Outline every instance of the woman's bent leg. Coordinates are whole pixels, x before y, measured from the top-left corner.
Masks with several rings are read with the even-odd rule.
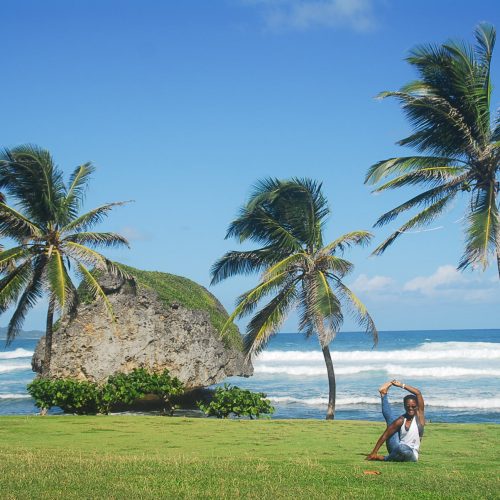
[[[382,409],[382,413],[384,417],[387,424],[388,425],[389,425],[396,419],[393,415],[392,409],[389,403],[388,396],[389,395],[385,394],[381,397]]]
[[[401,443],[390,451],[389,455],[385,456],[384,459],[385,461],[408,462],[416,462],[417,459],[412,449],[405,444]]]
[[[391,406],[390,406],[387,394],[383,394],[381,398],[382,408],[382,413],[388,426],[397,418],[393,414]],[[400,440],[399,439],[399,433],[397,432],[387,439],[386,444],[388,452],[390,453],[398,448]]]

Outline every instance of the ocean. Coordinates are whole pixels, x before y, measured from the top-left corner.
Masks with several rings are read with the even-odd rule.
[[[453,422],[470,423],[487,422],[500,423],[500,330],[442,330],[436,331],[403,331],[381,332],[378,345],[374,348],[370,337],[362,333],[340,332],[330,346],[337,380],[337,398],[336,419],[381,420],[378,388],[383,382],[395,378],[419,388],[426,402],[426,418],[433,422]],[[266,349],[254,360],[255,374],[249,378],[231,377],[225,381],[243,388],[266,393],[276,408],[273,418],[320,419],[325,417],[328,391],[328,386],[322,353],[315,338],[305,339],[301,334],[281,333],[273,338]],[[0,352],[0,415],[23,415],[38,413],[26,390],[26,386],[34,377],[30,363],[38,337],[20,336],[6,349],[2,341]],[[396,412],[402,412],[402,398],[405,392],[397,388],[392,388],[389,395]],[[50,413],[59,413],[56,408]]]

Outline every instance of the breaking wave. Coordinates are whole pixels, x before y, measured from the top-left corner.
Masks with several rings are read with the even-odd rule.
[[[468,399],[451,399],[443,398],[442,400],[426,398],[425,402],[426,406],[433,407],[460,409],[471,409],[500,410],[500,398]],[[269,397],[272,403],[285,404],[298,404],[310,406],[326,406],[328,402],[328,398],[324,397],[309,398],[281,397]],[[336,401],[336,406],[371,405],[380,405],[380,398],[366,397],[338,397]]]
[[[21,348],[18,348],[12,351],[0,352],[0,359],[12,359],[19,358],[32,357],[34,353],[25,349]]]
[[[496,369],[482,369],[442,366],[432,367],[412,367],[387,364],[389,365],[375,365],[357,366],[337,367],[334,372],[338,375],[355,375],[368,372],[384,372],[390,377],[402,376],[416,378],[447,378],[470,377],[500,377],[500,370]],[[255,373],[270,374],[280,374],[292,376],[304,376],[313,377],[326,375],[326,366],[291,365],[273,366],[259,364],[255,364]]]
[[[9,393],[5,394],[0,394],[0,400],[3,399],[29,399],[32,397],[28,394],[12,394]]]
[[[382,351],[377,350],[365,351],[353,351],[345,352],[332,350],[332,357],[334,361],[408,361],[420,361],[464,359],[469,360],[479,359],[488,360],[500,359],[500,343],[474,342],[440,342],[424,344],[414,349]],[[303,362],[323,361],[323,354],[319,351],[263,351],[255,361],[262,362],[279,362],[283,361],[294,362]]]
[[[29,363],[19,363],[15,364],[8,364],[0,365],[0,373],[6,373],[14,371],[23,370],[31,370],[31,364]]]

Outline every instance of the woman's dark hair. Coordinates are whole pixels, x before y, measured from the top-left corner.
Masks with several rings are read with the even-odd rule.
[[[407,401],[412,400],[414,400],[418,405],[418,402],[417,397],[413,394],[408,394],[410,395],[406,395],[403,400],[403,401],[406,406]]]

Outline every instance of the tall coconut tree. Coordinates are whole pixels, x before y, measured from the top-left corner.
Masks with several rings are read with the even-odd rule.
[[[390,158],[377,163],[368,170],[365,183],[379,184],[375,192],[415,185],[422,186],[423,192],[384,214],[376,221],[376,226],[386,225],[402,213],[415,208],[422,209],[377,247],[374,253],[380,254],[405,231],[428,224],[445,211],[457,196],[466,200],[465,229],[466,246],[458,267],[462,269],[472,266],[486,268],[490,254],[496,254],[498,269],[500,276],[500,226],[498,202],[500,161],[500,124],[499,115],[493,118],[491,99],[492,87],[490,68],[496,35],[494,27],[482,23],[475,31],[476,45],[472,46],[462,42],[449,42],[439,46],[431,45],[419,46],[412,50],[407,60],[417,71],[419,78],[396,91],[382,92],[380,98],[392,97],[399,101],[414,130],[410,136],[400,141],[400,145],[414,147],[421,155]]]
[[[88,231],[106,216],[112,208],[124,203],[109,203],[80,215],[84,194],[94,168],[89,162],[77,167],[71,175],[68,184],[64,184],[62,172],[55,164],[49,152],[32,144],[5,150],[0,156],[0,189],[4,190],[15,205],[0,202],[0,234],[14,243],[11,247],[0,252],[0,313],[5,313],[10,306],[15,307],[7,329],[7,344],[11,343],[20,331],[27,313],[45,293],[48,298],[43,374],[48,374],[52,348],[54,314],[73,314],[78,303],[78,295],[69,272],[74,271],[81,277],[82,284],[93,297],[102,299],[112,314],[111,306],[91,269],[123,274],[117,266],[97,251],[98,247],[128,246],[126,239],[118,234],[107,232],[94,232]]]
[[[346,234],[325,245],[323,241],[323,229],[329,210],[320,184],[308,179],[296,179],[288,180],[266,179],[258,183],[247,204],[242,208],[238,217],[229,226],[226,238],[235,237],[241,242],[251,241],[260,246],[254,250],[228,252],[212,266],[212,285],[233,275],[260,272],[261,276],[257,286],[239,296],[236,308],[229,318],[224,329],[235,319],[252,314],[244,340],[244,348],[248,357],[261,352],[266,346],[270,338],[278,332],[287,315],[292,309],[297,308],[300,315],[299,330],[309,337],[316,335],[322,350],[327,370],[329,385],[329,397],[326,419],[333,419],[335,411],[336,387],[334,368],[329,347],[344,320],[343,307],[348,308],[377,342],[377,330],[365,307],[354,293],[343,282],[344,277],[353,269],[353,265],[339,255],[349,246],[367,244],[372,235],[365,231],[357,231]],[[266,298],[270,299],[267,303],[261,304]]]

